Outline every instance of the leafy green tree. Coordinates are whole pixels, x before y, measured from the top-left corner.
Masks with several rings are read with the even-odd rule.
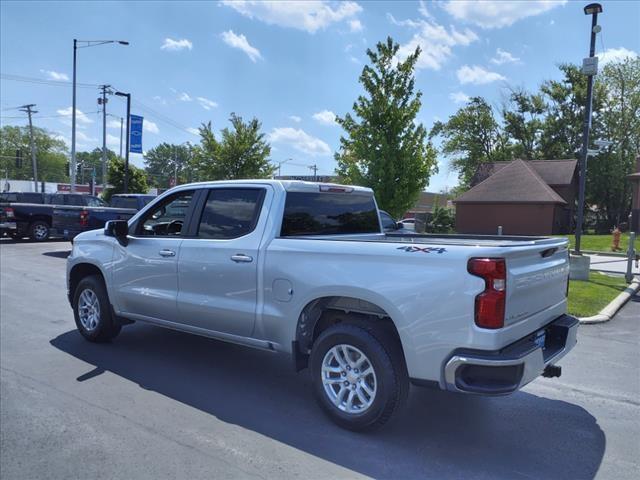
[[[29,131],[28,127],[4,126],[0,130],[0,173],[3,177],[6,173],[9,178],[20,180],[28,180],[33,178]],[[64,142],[43,129],[34,126],[34,139],[36,154],[38,181],[45,181],[64,182],[68,181],[68,163],[67,150]],[[15,157],[17,148],[22,151],[22,167],[16,167]]]
[[[519,158],[529,160],[540,158],[540,143],[542,135],[542,130],[546,105],[542,94],[531,94],[523,90],[513,90],[509,97],[510,104],[503,110],[504,128],[504,133],[511,141],[511,151],[510,155],[514,158]]]
[[[109,186],[103,194],[104,201],[109,201],[112,195],[124,192],[124,183],[125,163],[123,159],[116,157],[109,164],[107,179]],[[148,190],[145,171],[143,169],[136,167],[130,163],[129,170],[128,189],[129,193],[146,193]]]
[[[564,77],[560,80],[549,80],[544,82],[540,89],[540,94],[544,96],[547,107],[545,113],[541,136],[539,158],[547,159],[578,158],[582,143],[582,136],[584,120],[584,110],[586,103],[587,77],[583,75],[578,66],[569,64],[563,64],[558,66]],[[595,82],[593,96],[593,112],[592,137],[598,130],[598,112],[600,111],[605,94],[605,85],[600,82]]]
[[[424,126],[415,121],[421,106],[421,92],[415,89],[414,69],[421,51],[419,47],[403,61],[397,62],[399,45],[389,36],[385,42],[378,42],[375,51],[368,49],[367,54],[371,63],[364,67],[359,79],[365,91],[353,105],[353,114],[349,113],[336,119],[347,134],[340,139],[340,151],[334,154],[338,164],[337,173],[347,182],[370,187],[374,190],[378,205],[392,215],[398,217],[405,213],[416,201],[420,193],[428,183],[430,175],[437,171],[435,151],[427,138],[427,132]]]
[[[435,204],[431,219],[428,223],[427,230],[432,233],[449,233],[453,231],[455,226],[455,216],[451,209],[439,206],[440,205]]]
[[[166,143],[162,143],[146,152],[144,159],[145,163],[145,169],[149,178],[151,185],[160,188],[167,188],[171,185],[171,181],[177,176],[177,184],[190,182],[194,180],[193,171],[191,167],[192,160],[194,153],[194,146],[189,143],[177,145]]]
[[[432,137],[440,136],[442,138],[441,151],[445,156],[451,158],[451,165],[453,169],[458,171],[460,184],[466,189],[469,185],[479,166],[484,163],[505,160],[510,158],[510,151],[508,146],[507,139],[494,115],[492,107],[481,97],[473,97],[465,106],[460,109],[445,122],[436,122],[431,133]]]
[[[593,139],[601,138],[613,143],[596,157],[590,157],[588,162],[586,196],[587,204],[597,205],[597,219],[601,230],[607,231],[626,220],[630,210],[631,200],[631,185],[626,176],[634,172],[636,156],[640,153],[640,59],[636,58],[606,65],[597,78],[598,87],[606,90],[606,94],[602,95],[601,104],[595,116]]]
[[[232,112],[229,120],[232,128],[224,128],[221,132],[221,139],[217,140],[210,121],[200,127],[201,144],[195,149],[192,165],[198,178],[202,180],[221,180],[263,178],[268,178],[272,176],[274,168],[269,162],[271,147],[265,138],[265,134],[261,132],[262,124],[255,118],[245,123],[241,117]]]
[[[89,152],[77,152],[76,156],[77,172],[77,181],[81,183],[88,183],[91,177],[93,168],[95,169],[96,179],[96,183],[99,185],[103,184],[102,173],[102,148],[96,148]],[[107,172],[110,162],[117,157],[116,153],[109,149],[107,149]]]

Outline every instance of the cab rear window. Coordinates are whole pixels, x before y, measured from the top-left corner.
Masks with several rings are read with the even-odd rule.
[[[281,237],[292,236],[319,235],[348,234],[380,233],[378,215],[373,196],[347,193],[327,193],[287,192],[285,208],[281,230]]]

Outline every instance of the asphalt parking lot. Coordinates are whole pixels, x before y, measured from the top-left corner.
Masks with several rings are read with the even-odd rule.
[[[372,434],[357,434],[341,430],[327,420],[313,402],[306,372],[293,373],[286,357],[139,324],[126,327],[112,344],[95,345],[84,341],[76,331],[65,290],[65,259],[68,242],[17,243],[4,239],[0,241],[0,457],[2,478],[357,478],[364,477],[391,478],[584,479],[589,478],[636,479],[640,467],[640,299],[637,295],[611,323],[580,327],[578,347],[562,362],[563,372],[561,379],[539,379],[515,395],[497,398],[474,397],[413,388],[407,409],[389,426]]]

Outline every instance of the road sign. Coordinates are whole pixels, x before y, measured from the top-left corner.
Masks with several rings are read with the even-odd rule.
[[[133,153],[143,153],[142,148],[143,117],[136,115],[130,115],[130,147],[129,151]]]

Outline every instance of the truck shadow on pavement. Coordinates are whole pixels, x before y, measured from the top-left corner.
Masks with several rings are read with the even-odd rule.
[[[308,372],[293,373],[288,357],[145,325],[134,324],[125,328],[112,344],[89,344],[75,331],[67,332],[50,341],[54,347],[95,366],[76,381],[99,381],[96,377],[107,371],[230,423],[238,425],[359,473],[378,478],[557,478],[562,479],[593,478],[597,472],[605,450],[605,435],[592,415],[580,406],[523,392],[507,397],[481,397],[460,395],[412,387],[407,407],[392,423],[373,433],[359,434],[340,429],[324,416],[312,397]]]

